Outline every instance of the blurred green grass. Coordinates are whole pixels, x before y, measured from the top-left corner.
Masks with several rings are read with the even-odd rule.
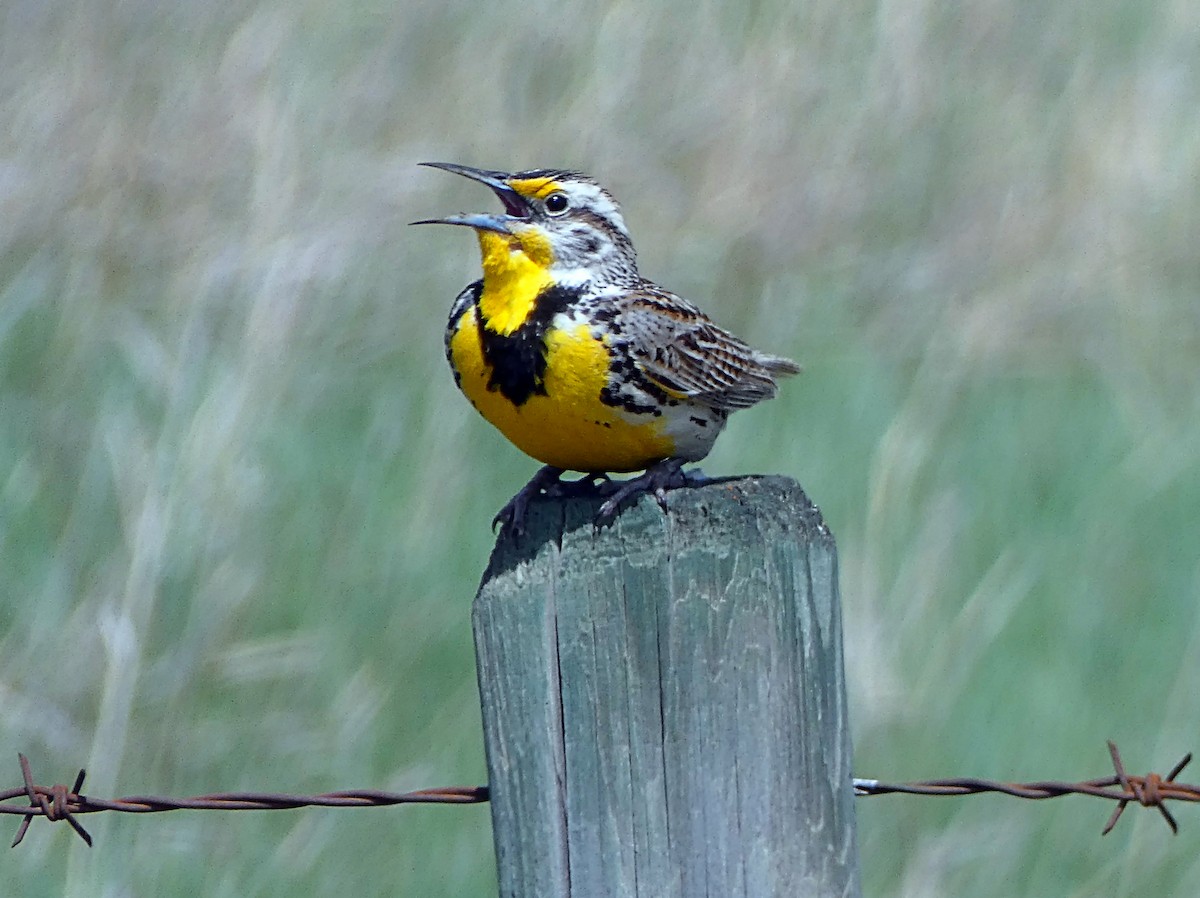
[[[86,763],[91,794],[191,793],[221,789],[410,788],[484,781],[468,609],[490,545],[489,518],[535,468],[471,413],[443,366],[440,335],[450,300],[478,269],[467,235],[405,229],[407,220],[489,204],[477,188],[414,166],[432,158],[493,167],[576,166],[599,176],[624,204],[646,274],[687,295],[755,343],[806,363],[777,401],[737,416],[704,467],[711,474],[772,470],[796,476],[828,517],[840,543],[857,772],[878,777],[1082,778],[1105,773],[1104,737],[1117,738],[1132,769],[1164,769],[1197,741],[1200,460],[1200,70],[1200,23],[1191,4],[1112,1],[1045,8],[996,0],[946,7],[917,2],[708,5],[119,3],[41,4],[15,0],[0,12],[0,525],[0,749],[30,754],[40,779],[62,781]],[[37,827],[4,866],[24,894],[495,894],[486,808],[408,808],[382,811],[88,819],[99,846],[88,852],[64,828]],[[1190,895],[1200,878],[1186,835],[1172,841],[1149,814],[1098,840],[1107,809],[1077,799],[1051,804],[894,798],[859,802],[860,846],[867,895]]]

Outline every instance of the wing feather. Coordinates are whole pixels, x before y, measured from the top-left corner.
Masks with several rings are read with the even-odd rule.
[[[734,410],[748,407],[777,393],[776,376],[794,374],[801,368],[790,360],[756,351],[743,341],[714,323],[690,302],[644,281],[639,287],[622,297],[623,307],[620,317],[620,328],[635,361],[646,376],[669,394],[699,402],[719,410]]]

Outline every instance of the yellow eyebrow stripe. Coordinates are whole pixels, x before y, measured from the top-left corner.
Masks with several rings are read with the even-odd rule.
[[[530,198],[542,199],[557,191],[562,189],[560,183],[550,178],[542,177],[540,178],[514,179],[509,180],[508,184],[521,195]]]

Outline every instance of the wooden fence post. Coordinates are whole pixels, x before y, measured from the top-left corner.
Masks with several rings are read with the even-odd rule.
[[[499,538],[475,601],[473,617],[501,898],[757,898],[859,895],[835,549],[832,536],[798,485],[785,477],[726,480],[669,493],[667,515],[647,496],[597,534],[591,525],[599,502],[583,499],[543,501],[532,507],[523,539]]]

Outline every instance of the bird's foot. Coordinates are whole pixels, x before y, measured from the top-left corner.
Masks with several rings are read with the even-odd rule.
[[[615,485],[606,472],[590,472],[575,480],[560,480],[546,489],[547,495],[562,497],[586,497],[605,496],[610,494]]]
[[[608,499],[601,505],[595,522],[598,527],[612,520],[621,504],[644,493],[651,493],[663,510],[667,510],[666,493],[669,489],[706,484],[710,480],[698,470],[689,472],[682,471],[683,459],[669,458],[650,465],[643,474],[622,482],[610,482],[607,486]]]
[[[560,478],[563,472],[562,468],[547,465],[541,468],[502,508],[492,520],[493,531],[498,526],[518,537],[524,533],[524,522],[530,501],[543,493],[551,496],[562,485]]]
[[[667,510],[666,491],[686,486],[699,486],[712,481],[698,469],[682,471],[683,459],[668,458],[650,466],[639,476],[623,481],[614,481],[604,472],[590,472],[575,480],[561,480],[564,469],[547,465],[540,469],[527,484],[512,497],[493,519],[493,530],[498,526],[517,537],[523,536],[526,516],[530,502],[539,496],[568,498],[604,496],[606,500],[600,508],[594,523],[599,527],[611,521],[622,503],[646,493],[651,493],[663,510]]]

